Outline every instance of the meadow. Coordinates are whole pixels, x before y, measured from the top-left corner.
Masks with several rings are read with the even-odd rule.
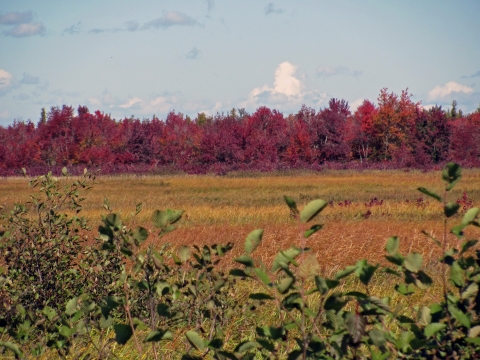
[[[255,254],[269,267],[278,252],[293,245],[302,246],[305,241],[318,260],[322,277],[334,277],[335,273],[360,259],[367,259],[370,264],[385,264],[385,240],[394,234],[400,238],[400,253],[415,252],[422,254],[424,268],[435,281],[435,286],[418,292],[413,296],[404,298],[394,292],[387,277],[380,274],[374,278],[371,289],[380,296],[390,296],[398,306],[422,305],[442,300],[441,288],[437,285],[441,277],[438,261],[441,251],[421,230],[440,238],[443,231],[443,205],[417,191],[421,185],[441,194],[444,187],[438,172],[396,171],[342,171],[270,173],[231,173],[225,176],[199,175],[144,176],[138,175],[97,176],[92,189],[86,192],[81,214],[88,219],[92,230],[89,234],[90,242],[96,235],[102,214],[108,214],[103,205],[107,197],[111,210],[119,214],[129,227],[140,225],[155,233],[151,220],[153,210],[171,208],[185,211],[176,231],[162,237],[150,236],[142,246],[152,244],[159,249],[164,242],[174,247],[234,243],[233,250],[223,259],[220,267],[229,269],[235,266],[233,259],[243,254],[245,237],[254,229],[261,228],[265,230],[262,242]],[[466,169],[463,173],[463,179],[449,195],[449,201],[459,201],[461,208],[460,212],[449,220],[450,227],[458,223],[466,210],[480,203],[480,170]],[[300,209],[312,200],[320,198],[330,203],[317,220],[325,227],[304,241],[303,234],[306,228],[294,219],[284,201],[283,195],[294,197]],[[1,207],[8,210],[16,202],[27,202],[32,191],[26,178],[2,178],[0,182]],[[247,323],[275,323],[277,314],[272,307],[272,312],[250,316],[241,313],[228,330],[224,341],[238,344],[239,340],[251,338],[254,334],[249,332]],[[172,353],[175,359],[175,348],[181,345],[176,341],[165,345],[163,351]],[[133,344],[115,351],[122,358],[128,358]],[[247,303],[248,294],[259,290],[251,288],[237,288]],[[479,228],[468,228],[468,238],[479,238]],[[348,282],[346,290],[358,288],[358,281]],[[74,348],[74,356],[88,350],[81,346]],[[142,202],[142,211],[135,216],[135,206]],[[450,246],[458,245],[452,235],[448,240]],[[60,178],[61,183],[72,181]]]
[[[424,186],[441,194],[444,187],[438,172],[404,171],[394,170],[390,171],[346,171],[267,173],[231,173],[226,176],[200,175],[147,176],[135,175],[98,176],[92,190],[86,193],[81,214],[87,218],[94,229],[98,226],[102,214],[107,213],[103,207],[104,198],[108,198],[112,211],[120,213],[125,223],[132,226],[139,224],[151,230],[151,215],[154,210],[170,208],[184,210],[185,214],[176,231],[161,238],[161,242],[168,242],[174,246],[214,244],[231,242],[238,244],[228,258],[239,256],[243,250],[242,244],[247,234],[255,228],[265,229],[263,246],[258,250],[266,264],[270,263],[277,252],[293,244],[300,245],[302,231],[291,216],[283,198],[284,194],[293,197],[301,207],[310,201],[319,198],[329,202],[329,206],[322,213],[320,220],[325,228],[307,240],[307,244],[317,256],[326,276],[361,258],[365,258],[374,263],[384,261],[384,242],[389,236],[396,235],[401,239],[401,250],[420,252],[427,261],[437,254],[432,242],[421,231],[439,235],[443,229],[442,205],[434,200],[417,191],[418,187]],[[449,194],[451,201],[459,200],[466,209],[480,204],[480,170],[465,169],[461,183]],[[2,207],[9,208],[16,202],[27,202],[31,191],[26,178],[2,178],[0,182],[0,196]],[[142,202],[142,211],[134,217],[135,206]],[[449,222],[452,226],[460,219],[462,211]],[[145,244],[160,242],[159,238],[150,238]]]

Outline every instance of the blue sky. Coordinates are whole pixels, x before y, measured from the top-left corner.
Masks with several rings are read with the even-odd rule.
[[[264,1],[194,0],[170,1],[154,0],[12,1],[0,0],[0,125],[9,125],[16,119],[38,121],[41,109],[64,105],[86,105],[91,111],[100,110],[117,119],[133,115],[139,118],[164,117],[172,109],[191,116],[203,111],[210,114],[243,107],[250,112],[263,105],[278,109],[286,114],[298,112],[302,104],[318,109],[324,107],[332,97],[346,99],[354,110],[365,98],[375,101],[382,87],[397,93],[408,87],[414,99],[427,107],[437,104],[447,107],[454,98],[464,112],[476,110],[480,102],[480,1],[472,0],[373,1],[343,0]]]

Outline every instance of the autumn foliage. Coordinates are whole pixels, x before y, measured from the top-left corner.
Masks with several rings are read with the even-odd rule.
[[[21,167],[29,168],[30,173],[43,173],[47,168],[54,171],[64,166],[99,168],[104,173],[133,172],[153,172],[167,170],[195,173],[215,172],[221,174],[235,170],[269,171],[296,168],[319,169],[323,167],[340,168],[402,167],[430,167],[446,161],[456,161],[465,166],[480,166],[480,112],[465,115],[436,106],[428,110],[413,101],[407,90],[398,95],[382,88],[376,104],[366,99],[353,114],[345,100],[331,99],[326,107],[317,111],[304,105],[297,113],[286,116],[277,110],[261,107],[251,114],[233,109],[230,113],[211,116],[201,113],[194,119],[173,111],[164,119],[144,119],[126,118],[118,121],[99,111],[92,113],[84,106],[79,106],[76,112],[72,106],[52,107],[47,114],[44,110],[38,123],[18,121],[7,127],[0,127],[0,175],[17,175]]]

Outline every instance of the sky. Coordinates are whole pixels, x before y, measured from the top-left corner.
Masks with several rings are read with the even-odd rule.
[[[264,105],[287,114],[298,112],[303,104],[318,110],[328,105],[329,98],[347,99],[353,112],[365,98],[375,102],[382,88],[398,94],[407,88],[413,99],[427,108],[438,104],[448,109],[453,99],[464,112],[473,112],[480,104],[480,0],[386,0],[302,0],[296,1],[222,0],[89,0],[75,1],[53,0],[0,0],[0,126],[7,126],[18,120],[38,122],[42,108],[80,105],[109,114],[116,119],[133,116],[142,119],[155,115],[161,119],[173,110],[194,117],[201,112],[209,114],[228,112],[233,108],[245,108],[249,113]]]

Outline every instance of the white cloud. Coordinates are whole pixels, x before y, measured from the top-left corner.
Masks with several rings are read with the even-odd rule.
[[[356,111],[360,105],[362,105],[365,99],[363,98],[359,98],[355,100],[350,104],[350,110],[352,113]]]
[[[188,59],[197,59],[201,58],[203,52],[195,47],[194,47],[184,56]]]
[[[252,89],[247,99],[239,105],[246,108],[253,109],[263,105],[275,107],[284,110],[293,110],[305,103],[314,105],[319,105],[326,101],[327,94],[316,91],[306,91],[302,82],[297,74],[297,67],[287,61],[280,64],[275,71],[274,82],[273,87],[266,85]]]
[[[0,69],[0,96],[4,95],[14,88],[16,85],[16,81],[14,76],[6,70]]]
[[[283,10],[279,8],[276,7],[273,3],[269,3],[265,8],[265,15],[274,14],[279,14],[283,13]]]
[[[335,66],[324,65],[317,68],[317,76],[324,77],[328,77],[341,75],[357,77],[361,75],[362,75],[362,71],[356,70],[352,70],[342,65],[336,66]]]
[[[450,81],[444,85],[438,85],[428,93],[429,100],[441,100],[446,98],[450,95],[456,93],[456,94],[461,93],[469,94],[474,92],[473,88],[460,84],[454,81]]]
[[[198,23],[196,20],[181,12],[172,11],[166,13],[161,17],[150,21],[146,23],[142,26],[142,29],[159,28],[167,29],[168,27],[175,26],[192,26]]]
[[[22,37],[26,37],[38,35],[43,35],[46,30],[45,25],[41,22],[32,22],[26,23],[18,24],[8,31],[3,32],[5,35],[19,38]]]
[[[5,25],[14,25],[31,22],[33,19],[33,15],[32,11],[27,11],[23,12],[13,12],[0,16],[0,24]]]
[[[288,96],[296,96],[300,94],[302,85],[300,80],[294,76],[297,70],[297,67],[288,62],[282,62],[278,67],[275,72],[274,91],[280,93],[284,94]]]
[[[141,105],[143,102],[143,100],[137,97],[132,97],[134,98],[130,98],[126,103],[119,105],[120,108],[125,108],[123,109],[135,107],[139,107],[135,105]]]

